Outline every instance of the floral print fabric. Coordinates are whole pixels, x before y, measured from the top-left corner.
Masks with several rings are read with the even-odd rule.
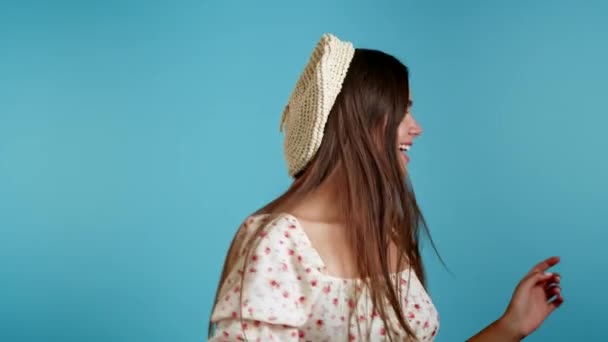
[[[242,225],[236,239],[255,239],[252,250],[239,252],[239,259],[221,286],[217,304],[210,319],[217,324],[211,341],[382,341],[388,340],[386,328],[377,312],[372,309],[371,302],[360,280],[339,278],[327,274],[323,262],[295,217],[289,214],[250,216]],[[409,269],[392,275],[394,281],[398,281],[401,287],[401,300],[407,322],[416,335],[418,341],[433,341],[439,327],[439,316],[431,300],[413,271]],[[399,334],[398,339],[405,340],[405,333],[394,317],[389,320],[390,329]]]

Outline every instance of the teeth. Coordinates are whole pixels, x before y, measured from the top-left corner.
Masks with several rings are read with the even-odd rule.
[[[399,148],[401,151],[406,151],[406,152],[410,150],[411,146],[406,144],[401,144],[400,143]]]

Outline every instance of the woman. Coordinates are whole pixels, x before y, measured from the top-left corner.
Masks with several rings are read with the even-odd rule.
[[[439,316],[426,290],[425,274],[419,248],[420,234],[428,231],[408,180],[407,167],[409,160],[407,153],[422,130],[412,115],[407,67],[393,57],[378,50],[358,49],[330,34],[321,37],[296,85],[283,114],[280,127],[285,131],[284,149],[289,175],[295,180],[286,192],[244,220],[231,245],[223,269],[210,323],[209,338],[213,341],[432,341],[439,328]],[[468,341],[518,341],[534,331],[563,300],[560,294],[559,275],[544,272],[560,260],[554,256],[536,265],[520,282],[507,309],[501,317],[472,337]]]

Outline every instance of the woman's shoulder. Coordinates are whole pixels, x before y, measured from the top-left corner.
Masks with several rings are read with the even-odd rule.
[[[237,233],[256,238],[273,238],[281,234],[286,238],[295,237],[300,239],[303,232],[302,228],[296,218],[290,214],[282,212],[278,213],[254,213],[246,217],[242,222]]]
[[[316,252],[313,248],[310,240],[295,216],[284,212],[277,213],[255,213],[248,216],[244,219],[237,233],[240,247],[240,255],[244,255],[248,254],[252,257],[260,253],[266,256],[273,256],[282,259],[293,259],[296,261],[305,263],[315,267],[322,267],[323,263]]]
[[[241,314],[244,321],[271,325],[274,329],[282,325],[299,326],[307,320],[311,308],[322,288],[317,284],[320,276],[318,260],[309,251],[309,246],[294,217],[288,214],[255,214],[245,218],[238,233],[244,238],[237,249],[238,257],[221,285],[217,302],[212,315],[212,321],[234,323],[236,332],[240,323],[237,319]]]

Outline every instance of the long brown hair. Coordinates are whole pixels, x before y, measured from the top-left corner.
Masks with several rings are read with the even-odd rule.
[[[398,270],[407,263],[426,288],[426,279],[420,251],[420,232],[425,233],[435,248],[424,218],[418,205],[407,172],[402,169],[397,148],[397,128],[406,113],[409,100],[409,72],[407,67],[394,57],[381,51],[358,48],[355,52],[342,87],[329,116],[320,148],[306,168],[296,175],[294,180],[286,192],[258,210],[254,214],[273,214],[280,208],[289,207],[316,189],[334,173],[339,174],[338,180],[341,189],[339,207],[345,219],[344,224],[349,227],[347,241],[353,254],[358,275],[369,292],[373,306],[385,325],[389,340],[394,339],[388,323],[391,310],[396,316],[399,324],[410,336],[415,337],[406,321],[400,300],[401,290],[399,283],[391,279],[392,270],[388,254],[377,251],[388,251],[391,243],[398,248]],[[217,294],[233,266],[236,255],[241,248],[235,239],[231,244],[221,276]],[[212,326],[210,321],[209,330],[210,335]]]

